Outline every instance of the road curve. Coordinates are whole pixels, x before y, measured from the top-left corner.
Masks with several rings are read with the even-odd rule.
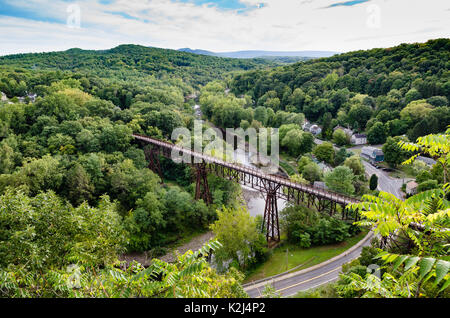
[[[259,298],[266,284],[271,283],[280,294],[285,297],[294,295],[300,291],[307,290],[338,279],[342,265],[356,258],[360,255],[363,246],[369,245],[372,232],[359,243],[345,252],[329,260],[305,270],[284,275],[268,281],[245,287],[245,290],[251,298]],[[238,171],[246,172],[267,180],[272,181],[287,187],[295,188],[299,190],[321,196],[327,199],[330,199],[341,204],[355,203],[359,200],[328,191],[308,186],[297,184],[287,179],[270,175],[266,175],[254,169],[250,169],[240,165],[225,162],[217,158],[195,152],[185,148],[138,134],[133,134],[135,139],[154,144],[174,150],[182,152],[191,156],[199,157],[205,161],[228,167]]]
[[[307,290],[337,280],[342,269],[342,265],[360,256],[362,248],[369,245],[373,235],[371,231],[362,241],[347,251],[325,262],[319,264],[307,269],[297,272],[291,273],[261,282],[253,285],[249,284],[244,288],[250,298],[258,298],[262,296],[261,294],[267,284],[271,284],[283,297],[288,297],[297,294],[298,292]]]
[[[362,159],[363,166],[364,165],[367,176],[370,178],[371,175],[374,174],[378,177],[378,190],[390,193],[394,195],[398,198],[403,200],[404,195],[401,189],[404,181],[411,180],[407,178],[401,179],[392,178],[388,175],[382,169],[377,169],[368,162]]]

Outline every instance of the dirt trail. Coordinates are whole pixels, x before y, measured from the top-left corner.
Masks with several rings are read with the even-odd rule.
[[[183,254],[189,250],[195,251],[201,248],[203,245],[214,237],[214,235],[211,231],[193,238],[190,242],[174,248],[169,252],[165,255],[157,258],[166,262],[170,263],[175,261],[176,257],[175,253]],[[123,255],[120,258],[121,261],[126,261],[127,265],[133,261],[135,261],[141,264],[146,267],[150,265],[151,261],[154,257],[152,257],[147,251],[142,253],[131,253]]]

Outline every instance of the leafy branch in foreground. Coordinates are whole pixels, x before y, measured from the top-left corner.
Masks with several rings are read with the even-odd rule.
[[[364,292],[361,297],[366,298],[374,298],[381,297],[385,298],[402,297],[416,297],[425,296],[421,287],[434,277],[434,281],[428,289],[434,289],[439,288],[435,294],[438,295],[448,288],[450,284],[450,274],[448,273],[450,268],[450,262],[430,257],[421,257],[410,255],[403,255],[390,253],[383,251],[376,257],[383,260],[386,264],[391,266],[381,279],[375,275],[369,274],[365,277],[353,272],[346,274],[341,274],[341,279],[349,281],[349,283],[337,285],[338,292],[344,294],[350,291]]]
[[[0,269],[0,297],[48,297],[83,298],[102,297],[113,298],[152,297],[163,298],[167,297],[200,298],[220,298],[247,297],[241,285],[244,276],[232,268],[226,275],[221,275],[209,266],[205,258],[222,245],[216,241],[210,241],[199,250],[195,252],[189,251],[179,256],[175,263],[167,263],[161,260],[154,259],[151,265],[146,269],[138,263],[133,263],[125,270],[113,266],[109,266],[103,269],[98,269],[88,266],[81,266],[77,268],[76,273],[62,270],[51,270],[42,274],[18,269]]]
[[[440,189],[429,190],[415,195],[404,201],[388,193],[382,192],[377,196],[367,195],[362,197],[362,202],[349,206],[354,209],[359,209],[365,220],[356,223],[374,226],[376,233],[380,234],[383,238],[385,250],[380,252],[377,257],[385,262],[385,272],[382,278],[371,275],[361,276],[355,273],[341,276],[351,282],[346,286],[339,286],[341,292],[346,292],[351,289],[364,292],[363,297],[420,297],[432,294],[436,296],[445,291],[450,286],[449,273],[450,263],[447,259],[449,254],[450,238],[450,204],[447,199],[450,187],[448,183]],[[444,134],[427,136],[418,138],[417,143],[411,143],[399,142],[400,147],[405,150],[418,153],[403,163],[408,164],[414,161],[420,153],[424,153],[436,159],[443,168],[445,181],[450,160],[450,144],[449,140],[450,128]],[[434,283],[430,282],[430,278],[434,278]]]
[[[450,202],[445,199],[448,191],[446,187],[442,189],[434,189],[423,192],[413,196],[404,201],[397,198],[391,194],[384,192],[380,192],[379,196],[367,195],[363,196],[362,202],[350,205],[351,208],[360,210],[364,220],[357,222],[360,225],[369,225],[373,227],[375,232],[386,238],[390,238],[392,243],[399,248],[402,243],[407,250],[416,249],[419,255],[440,255],[445,254],[446,247],[445,243],[449,236],[450,217]]]
[[[429,280],[430,278],[435,277],[433,285],[435,288],[442,280],[444,283],[439,291],[440,293],[450,285],[450,275],[448,274],[450,267],[450,262],[430,257],[421,257],[415,256],[394,254],[383,251],[377,256],[380,258],[387,264],[393,264],[392,270],[394,271],[403,265],[404,266],[403,271],[407,274],[408,272],[418,274],[419,286]],[[416,296],[418,296],[419,289],[418,288]]]
[[[450,128],[448,128],[444,134],[433,134],[421,137],[418,138],[416,143],[413,143],[401,141],[400,140],[399,145],[403,150],[417,153],[403,163],[403,165],[408,165],[415,161],[420,154],[426,154],[434,159],[443,167],[444,177],[444,183],[448,183],[448,167],[450,164]]]

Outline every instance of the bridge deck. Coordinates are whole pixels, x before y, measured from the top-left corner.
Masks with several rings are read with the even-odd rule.
[[[181,152],[190,156],[198,158],[203,160],[207,163],[211,163],[235,170],[236,171],[252,175],[266,181],[272,182],[288,188],[290,188],[332,201],[342,205],[345,205],[359,202],[357,199],[330,191],[325,190],[314,187],[293,182],[288,179],[277,176],[265,174],[258,170],[246,167],[239,164],[231,163],[225,161],[211,156],[200,153],[166,142],[142,135],[132,134],[135,139],[169,149]]]

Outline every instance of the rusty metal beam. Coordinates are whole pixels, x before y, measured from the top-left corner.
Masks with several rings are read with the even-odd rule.
[[[155,173],[160,177],[161,183],[163,183],[163,176],[160,162],[160,158],[161,148],[157,146],[151,145],[144,148],[144,153],[147,161],[149,162],[148,167],[151,170]]]
[[[191,158],[199,158],[203,162],[199,164],[192,164],[195,169],[196,188],[195,199],[203,199],[205,203],[211,204],[212,200],[207,179],[208,171],[218,176],[226,179],[235,181],[241,184],[250,186],[254,189],[259,190],[266,193],[266,200],[263,225],[266,229],[266,236],[268,241],[276,242],[280,240],[280,235],[277,200],[278,197],[283,197],[298,204],[302,202],[306,204],[309,208],[313,206],[320,212],[325,212],[328,208],[330,216],[337,212],[337,205],[342,206],[342,219],[346,219],[349,215],[349,211],[345,208],[348,203],[356,203],[360,201],[340,194],[306,185],[298,184],[288,179],[277,176],[264,174],[258,170],[231,163],[226,162],[219,159],[189,150],[169,143],[144,136],[134,134],[133,137],[139,142],[150,145],[150,147],[144,147],[146,157],[149,162],[149,168],[158,174],[162,178],[162,173],[159,159],[160,155],[170,159],[173,150],[183,153]],[[355,215],[355,220],[359,220],[357,211]]]
[[[212,199],[209,188],[207,177],[207,169],[206,164],[207,163],[203,162],[202,163],[194,164],[196,172],[195,174],[196,176],[196,183],[195,200],[199,200],[201,199],[208,205],[212,204]]]

